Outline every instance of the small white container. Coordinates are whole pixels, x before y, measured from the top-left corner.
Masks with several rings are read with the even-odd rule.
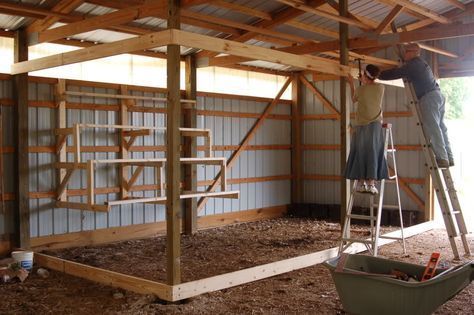
[[[28,271],[31,271],[33,266],[33,252],[31,251],[15,251],[11,253],[11,255],[14,260],[20,264],[20,267]]]

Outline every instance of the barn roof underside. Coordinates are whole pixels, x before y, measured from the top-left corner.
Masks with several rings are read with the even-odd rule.
[[[339,17],[337,0],[297,0],[181,0],[181,29],[185,31],[238,42],[300,54],[317,56],[334,61],[338,60],[338,51],[318,48],[312,50],[307,46],[316,47],[338,40],[340,22],[347,23],[349,27],[349,38],[374,38],[396,32],[421,34],[444,27],[462,28],[462,22],[471,27],[474,2],[467,0],[419,0],[411,1],[375,0],[359,0],[349,1],[349,17]],[[25,0],[21,1],[1,1],[0,6],[0,26],[3,36],[13,36],[16,29],[25,28],[31,44],[50,42],[85,47],[118,41],[167,29],[166,1],[128,0]],[[447,76],[455,70],[459,74],[474,73],[472,57],[472,35],[466,31],[456,40],[468,43],[463,45],[442,40],[458,36],[450,34],[435,40],[425,41],[423,37],[413,37],[423,44],[423,48],[440,55],[439,59],[445,63],[438,65]],[[199,64],[207,66],[220,66],[281,74],[298,70],[295,66],[259,60],[236,58],[191,47],[182,47],[182,55],[197,54]],[[360,59],[383,66],[393,65],[393,60],[374,58],[378,50],[385,48],[381,47],[351,49],[350,60]],[[157,47],[134,53],[164,58],[167,47]],[[453,70],[453,64],[465,63],[462,69]]]

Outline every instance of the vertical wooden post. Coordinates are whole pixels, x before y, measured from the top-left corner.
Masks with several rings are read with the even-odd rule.
[[[167,114],[167,133],[166,194],[167,198],[166,205],[167,235],[167,284],[174,285],[181,283],[180,258],[180,221],[181,217],[180,198],[180,134],[179,130],[181,118],[180,89],[180,45],[167,45],[167,87],[168,91]],[[180,29],[180,23],[179,0],[168,0],[168,28]]]
[[[29,169],[28,146],[29,133],[28,118],[28,73],[13,75],[13,95],[15,103],[14,110],[14,117],[13,121],[17,124],[14,130],[15,144],[15,167],[14,171],[15,177],[15,190],[17,201],[17,211],[15,211],[15,239],[16,245],[25,248],[30,248],[30,236],[29,189]],[[27,36],[24,29],[20,29],[15,33],[14,44],[14,62],[28,61],[28,53]]]
[[[74,124],[73,127],[73,135],[74,155],[74,162],[76,163],[80,163],[81,161],[81,144],[80,125],[78,124]]]
[[[196,100],[196,60],[194,55],[188,55],[185,60],[185,83],[186,99]],[[185,226],[184,229],[186,234],[194,234],[197,230],[197,198],[190,198],[185,200],[185,210],[184,214],[185,218],[184,222]],[[184,164],[184,189],[190,191],[197,191],[197,164]],[[197,109],[195,105],[185,111],[184,116],[184,123],[183,127],[192,128],[197,128]],[[184,155],[187,157],[197,157],[197,145],[195,137],[184,137]]]
[[[94,167],[94,161],[92,160],[88,160],[87,163],[87,195],[88,205],[91,206],[95,204],[95,188]]]
[[[120,188],[121,199],[126,199],[129,194],[128,187],[128,183],[129,167],[125,165],[120,164],[119,168],[119,172]],[[132,125],[129,123],[128,110],[128,100],[122,99],[120,103],[119,118],[119,124],[124,125]],[[120,129],[119,134],[120,159],[128,159],[129,154],[124,135],[125,131],[124,129]],[[120,86],[121,94],[128,94],[127,86],[122,85]]]
[[[58,128],[66,128],[66,97],[65,93],[66,89],[66,81],[63,79],[59,79],[56,88],[56,100],[58,108],[58,115],[57,120]],[[59,151],[57,156],[58,158],[58,162],[66,162],[67,160],[66,144],[64,144]],[[66,176],[67,170],[59,168],[58,171],[58,183],[62,183],[63,180]],[[58,200],[63,201],[67,201],[67,186],[58,196]],[[63,136],[58,136],[59,140]]]
[[[291,198],[291,203],[302,203],[302,185],[301,181],[302,175],[302,161],[301,138],[301,115],[302,111],[301,94],[301,82],[299,78],[299,74],[295,73],[292,77],[292,104],[291,111],[292,115],[291,128],[291,172],[293,176],[291,182],[292,183]]]
[[[341,142],[341,154],[340,158],[341,162],[341,173],[345,169],[346,163],[350,148],[350,136],[349,132],[350,114],[350,106],[348,106],[346,88],[347,90],[346,77],[340,77],[340,98],[341,122],[340,126]],[[348,65],[348,25],[344,23],[339,23],[340,56],[340,65]],[[341,180],[341,207],[340,211],[341,215],[341,227],[342,227],[347,209],[350,191],[350,182],[343,177]],[[339,16],[348,17],[348,0],[339,0]]]

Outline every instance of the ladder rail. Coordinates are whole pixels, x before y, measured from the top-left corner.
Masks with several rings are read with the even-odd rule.
[[[466,234],[467,230],[459,201],[449,169],[440,169],[437,165],[435,156],[430,144],[428,143],[426,134],[421,119],[421,115],[419,107],[419,101],[417,100],[413,85],[404,78],[405,87],[408,87],[408,97],[411,98],[410,103],[415,114],[416,124],[421,137],[422,146],[426,162],[433,180],[438,201],[440,206],[448,237],[453,253],[455,260],[460,257],[455,238],[460,235],[466,255],[470,257],[470,249]]]

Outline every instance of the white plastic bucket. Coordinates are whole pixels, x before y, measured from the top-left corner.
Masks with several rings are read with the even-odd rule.
[[[28,271],[31,271],[33,266],[33,252],[31,251],[13,251],[11,255],[14,260],[20,264],[21,268],[22,268]]]

